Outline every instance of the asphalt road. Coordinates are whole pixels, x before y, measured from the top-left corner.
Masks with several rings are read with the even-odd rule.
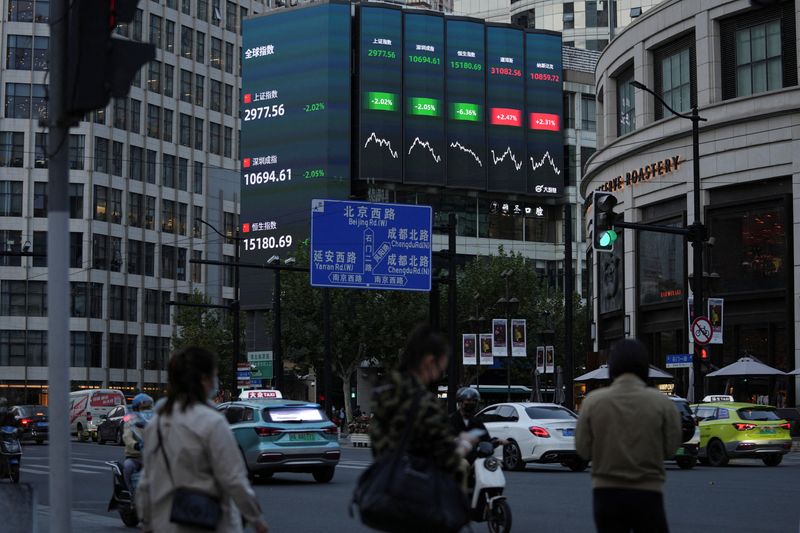
[[[792,453],[777,467],[766,467],[759,461],[734,461],[726,468],[697,467],[687,472],[669,464],[665,498],[672,532],[734,533],[794,533],[800,530],[800,453]],[[349,500],[358,477],[371,460],[370,449],[345,447],[335,478],[329,485],[319,485],[306,474],[278,474],[272,479],[254,486],[272,532],[310,533],[361,532],[369,531],[348,514]],[[572,473],[559,466],[528,465],[527,471],[507,473],[507,494],[513,513],[514,531],[563,532],[592,531],[590,473]],[[74,513],[73,531],[126,531],[115,514],[106,512],[111,486],[111,473],[102,462],[122,458],[122,447],[74,442],[72,450],[73,489],[71,495]],[[48,479],[47,446],[27,445],[23,459],[22,481],[30,483],[38,490],[40,531],[47,532]],[[485,531],[484,525],[473,525],[475,533]]]

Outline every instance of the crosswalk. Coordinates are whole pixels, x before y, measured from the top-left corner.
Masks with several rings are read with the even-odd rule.
[[[359,470],[363,470],[367,468],[372,463],[368,461],[345,460],[341,460],[338,464],[338,468],[352,469]]]
[[[104,460],[75,457],[71,464],[71,472],[79,474],[100,475],[109,475],[110,471],[110,467],[106,465]],[[24,456],[22,461],[21,472],[28,474],[35,475],[49,476],[50,472],[50,468],[47,462],[47,458],[41,457],[28,457]]]

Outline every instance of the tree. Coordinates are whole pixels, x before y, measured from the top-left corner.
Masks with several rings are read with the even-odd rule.
[[[326,289],[330,291],[331,309],[331,335],[333,372],[342,382],[342,389],[348,419],[352,418],[350,401],[351,377],[363,361],[371,361],[387,367],[394,366],[408,334],[415,324],[426,319],[426,296],[420,293],[350,289]],[[282,340],[286,359],[299,366],[302,372],[312,368],[320,379],[323,375],[324,334],[323,325],[323,289],[310,287],[307,273],[285,273],[281,277]],[[308,247],[299,248],[296,258],[299,265],[308,265]],[[273,326],[270,319],[268,329]]]
[[[172,349],[176,351],[188,346],[201,346],[218,355],[220,389],[234,391],[238,388],[234,380],[235,370],[233,366],[233,322],[231,313],[226,309],[204,308],[198,307],[176,306],[174,320],[177,330],[172,339]],[[196,290],[189,297],[186,303],[199,304],[211,304],[210,298]],[[245,339],[244,328],[245,320],[239,320],[243,328],[236,337],[240,343]],[[244,353],[244,349],[240,349],[240,353]]]

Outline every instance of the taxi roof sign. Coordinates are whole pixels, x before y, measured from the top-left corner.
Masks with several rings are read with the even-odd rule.
[[[276,390],[266,389],[257,389],[253,390],[245,390],[240,393],[239,400],[269,399],[282,399],[282,395],[280,391]]]
[[[730,395],[709,395],[704,397],[702,401],[705,403],[716,402],[734,402],[734,398]]]

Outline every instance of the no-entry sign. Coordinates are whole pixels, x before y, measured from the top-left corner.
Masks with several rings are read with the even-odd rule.
[[[713,332],[712,326],[708,318],[703,316],[701,316],[696,318],[692,323],[691,330],[692,337],[695,343],[702,346],[709,344],[711,340]]]

